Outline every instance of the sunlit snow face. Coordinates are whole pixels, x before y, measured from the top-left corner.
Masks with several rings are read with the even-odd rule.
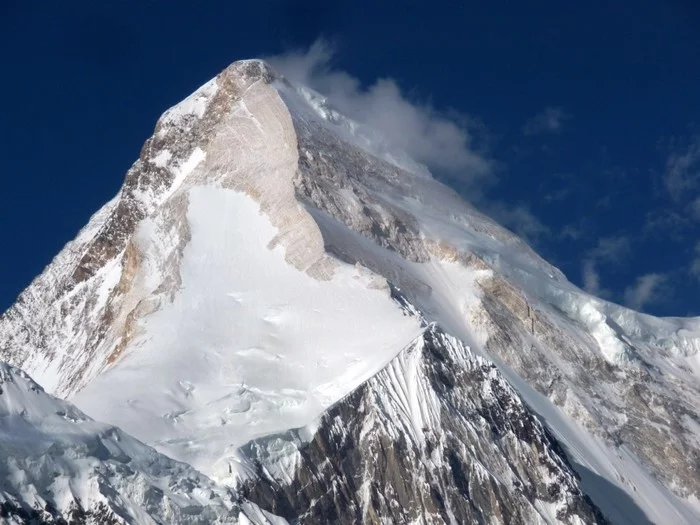
[[[191,189],[187,214],[191,236],[180,266],[182,286],[171,305],[166,305],[144,321],[142,335],[132,343],[135,350],[118,365],[95,380],[76,396],[75,402],[89,412],[101,415],[172,455],[209,472],[220,459],[235,452],[236,447],[257,436],[309,424],[330,404],[373,374],[414,337],[420,328],[415,320],[403,315],[384,290],[369,287],[372,275],[365,275],[353,266],[340,266],[331,281],[318,281],[286,263],[283,249],[270,250],[268,245],[277,233],[254,201],[243,194],[210,186]]]

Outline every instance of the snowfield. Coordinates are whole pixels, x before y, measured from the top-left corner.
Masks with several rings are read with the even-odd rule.
[[[331,281],[319,281],[285,263],[283,248],[267,248],[277,233],[253,199],[235,191],[206,185],[190,189],[187,216],[191,233],[180,267],[182,286],[175,300],[147,318],[122,361],[101,375],[71,400],[83,410],[123,429],[175,459],[186,462],[215,479],[234,483],[238,475],[236,449],[251,439],[312,423],[326,408],[381,369],[420,332],[420,326],[392,303],[384,280],[361,267],[341,265]],[[152,231],[147,226],[137,233],[140,243],[147,244]]]

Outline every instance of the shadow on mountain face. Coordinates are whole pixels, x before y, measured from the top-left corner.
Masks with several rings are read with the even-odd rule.
[[[573,468],[579,475],[582,490],[587,494],[611,524],[618,525],[655,525],[644,512],[624,490],[579,463],[572,461]]]

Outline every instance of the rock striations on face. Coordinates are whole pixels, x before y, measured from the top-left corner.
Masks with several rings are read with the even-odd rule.
[[[296,431],[255,440],[244,447],[245,456],[255,458],[255,467],[264,483],[255,480],[244,487],[243,495],[291,522],[376,523],[606,523],[596,506],[582,492],[576,477],[555,441],[514,392],[495,367],[432,324],[379,373],[327,411],[310,441]],[[290,471],[289,455],[297,457]],[[280,457],[279,450],[288,450]]]
[[[26,387],[1,420],[0,468],[7,474],[0,505],[2,519],[52,523],[78,512],[85,524],[107,517],[117,523],[605,523],[696,523],[700,517],[700,319],[653,318],[598,299],[578,289],[520,239],[473,208],[403,152],[387,151],[375,132],[337,112],[322,95],[288,81],[260,60],[236,62],[161,117],[116,197],[102,208],[0,318],[0,355],[7,378],[26,372],[49,393]],[[16,459],[3,451],[18,446],[17,428],[40,437],[24,442]],[[87,479],[94,491],[80,493]]]

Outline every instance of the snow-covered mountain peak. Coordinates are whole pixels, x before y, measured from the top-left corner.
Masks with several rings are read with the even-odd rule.
[[[459,348],[456,364],[493,361],[524,402],[524,412],[537,411],[551,432],[544,449],[562,446],[581,479],[581,487],[610,518],[626,523],[615,502],[623,496],[631,516],[660,521],[692,522],[698,515],[700,452],[699,416],[700,328],[696,319],[654,319],[598,299],[578,289],[520,239],[485,216],[374,132],[338,112],[321,94],[289,82],[260,60],[236,62],[179,104],[163,113],[115,198],[104,206],[0,319],[0,357],[25,370],[51,394],[69,399],[88,414],[116,426],[170,457],[196,468],[208,481],[239,488],[246,479],[262,479],[244,452],[248,444],[304,427],[309,437],[349,395],[376,396],[388,386],[380,381],[399,361],[427,354],[405,350],[425,332],[425,323],[437,323]],[[404,387],[431,388],[437,406],[448,407],[449,389],[411,380],[392,384],[391,419],[378,422],[385,433],[378,461],[390,461],[387,449],[404,440],[397,429],[406,427],[420,450],[422,426],[410,405],[394,405]],[[464,426],[451,432],[465,433],[488,448],[495,438]],[[302,464],[290,444],[280,442],[279,461]],[[363,423],[347,409],[339,427]],[[534,511],[545,523],[558,521],[540,505]],[[524,462],[507,479],[521,478]],[[348,501],[367,502],[363,496],[348,495]],[[474,466],[472,481],[485,479]],[[399,476],[386,482],[397,491]],[[343,490],[362,490],[349,481]],[[282,514],[293,516],[299,508],[287,509]],[[346,436],[337,429],[324,435]],[[424,370],[419,359],[411,370]]]

